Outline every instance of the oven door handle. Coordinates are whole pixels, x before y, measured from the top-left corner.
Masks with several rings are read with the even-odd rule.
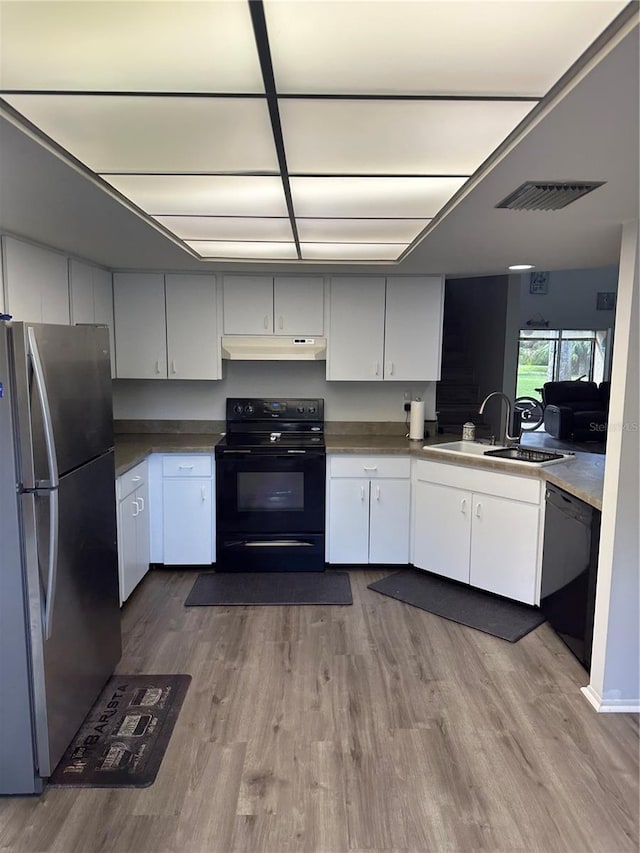
[[[238,540],[227,543],[227,547],[231,547],[235,548],[242,547],[314,547],[314,543],[301,540],[291,540],[283,539],[281,540]]]

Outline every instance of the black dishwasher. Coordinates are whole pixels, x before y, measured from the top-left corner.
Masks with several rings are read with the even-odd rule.
[[[547,484],[540,608],[553,628],[586,669],[590,672],[600,525],[600,512],[577,498],[552,485]]]

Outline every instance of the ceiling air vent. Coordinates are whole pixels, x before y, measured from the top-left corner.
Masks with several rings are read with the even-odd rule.
[[[504,208],[514,210],[557,210],[563,208],[607,182],[534,182],[528,181],[523,184],[499,203],[495,208]]]

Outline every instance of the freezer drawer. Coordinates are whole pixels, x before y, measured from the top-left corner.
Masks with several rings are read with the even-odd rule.
[[[38,748],[38,767],[41,777],[50,775],[118,661],[121,653],[116,534],[116,506],[113,455],[112,451],[61,478],[57,496],[59,524],[57,537],[50,535],[50,492],[28,493],[21,496],[27,539],[27,559],[34,682],[35,719]],[[50,559],[50,544],[57,541],[57,560]]]

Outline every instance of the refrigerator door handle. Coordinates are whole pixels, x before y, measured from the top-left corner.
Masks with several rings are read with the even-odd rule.
[[[35,334],[35,329],[29,325],[27,332],[34,377],[37,391],[42,411],[46,452],[49,472],[49,480],[46,486],[55,489],[59,484],[59,476],[51,414],[45,379]]]
[[[52,632],[54,607],[57,583],[58,553],[59,526],[58,495],[57,488],[47,492],[49,503],[49,561],[45,605],[44,626],[45,640],[50,639]]]

